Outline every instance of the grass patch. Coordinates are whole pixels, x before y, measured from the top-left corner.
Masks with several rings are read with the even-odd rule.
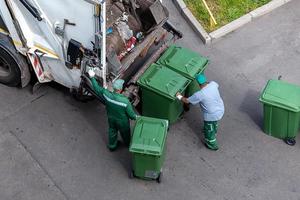
[[[213,31],[224,25],[225,25],[234,20],[267,3],[272,0],[206,0],[206,1],[214,16],[218,24],[214,27],[210,27],[210,18],[207,10],[206,10],[202,0],[184,0],[187,6],[198,20],[205,29],[209,32]]]

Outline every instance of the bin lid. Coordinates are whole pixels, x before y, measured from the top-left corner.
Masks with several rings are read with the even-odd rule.
[[[150,155],[154,155],[159,156],[162,154],[164,147],[166,139],[168,126],[168,121],[166,120],[154,118],[146,117],[139,117],[136,121],[136,123],[133,134],[130,147],[129,150],[133,153],[140,153]]]
[[[287,110],[295,112],[299,112],[300,110],[300,87],[296,85],[290,84],[283,81],[277,80],[269,80],[262,94],[261,93],[260,101],[264,103],[279,107]]]
[[[189,84],[191,81],[183,76],[164,66],[159,65],[155,64],[152,64],[144,73],[140,78],[138,81],[138,83],[140,86],[156,92],[157,93],[173,100],[176,98],[176,94],[177,92],[181,92],[182,93]]]
[[[174,46],[169,47],[156,63],[169,67],[183,75],[191,79],[195,78],[196,75],[202,73],[205,69],[208,63],[208,59],[202,56],[197,53],[185,48],[176,46],[172,45]]]

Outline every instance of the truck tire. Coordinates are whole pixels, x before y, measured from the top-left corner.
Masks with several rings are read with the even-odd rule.
[[[17,86],[20,84],[21,80],[21,73],[19,68],[18,65],[14,59],[12,55],[9,54],[9,52],[0,46],[0,83],[2,83],[9,86]]]

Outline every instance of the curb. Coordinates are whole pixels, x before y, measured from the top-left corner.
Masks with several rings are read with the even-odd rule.
[[[210,33],[207,33],[200,23],[198,21],[193,15],[186,5],[183,0],[173,0],[173,2],[177,8],[196,33],[201,39],[202,40],[204,44],[208,44],[215,40],[225,36],[225,35],[234,31],[255,19],[260,17],[291,1],[293,0],[273,0],[266,4],[235,20]]]
[[[209,35],[198,21],[193,15],[189,9],[187,7],[183,0],[173,0],[173,2],[177,8],[183,16],[203,42],[204,44],[208,44],[211,43],[211,38]]]
[[[267,4],[260,7],[255,10],[250,12],[249,14],[254,18],[256,18],[266,14],[275,9],[283,5],[288,2],[285,0],[274,0],[272,1]]]
[[[218,39],[235,30],[250,22],[251,22],[252,18],[253,17],[249,14],[247,14],[243,16],[220,28],[214,31],[209,34],[212,39]]]

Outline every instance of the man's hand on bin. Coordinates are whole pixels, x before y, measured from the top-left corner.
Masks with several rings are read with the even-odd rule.
[[[93,69],[90,69],[88,72],[90,78],[94,78],[95,77],[95,73]]]
[[[185,103],[185,104],[189,104],[189,103],[188,99],[181,94],[182,93],[177,92],[176,94],[176,98],[181,101]]]
[[[176,98],[179,100],[182,100],[183,96],[181,93],[177,92],[176,94]]]

